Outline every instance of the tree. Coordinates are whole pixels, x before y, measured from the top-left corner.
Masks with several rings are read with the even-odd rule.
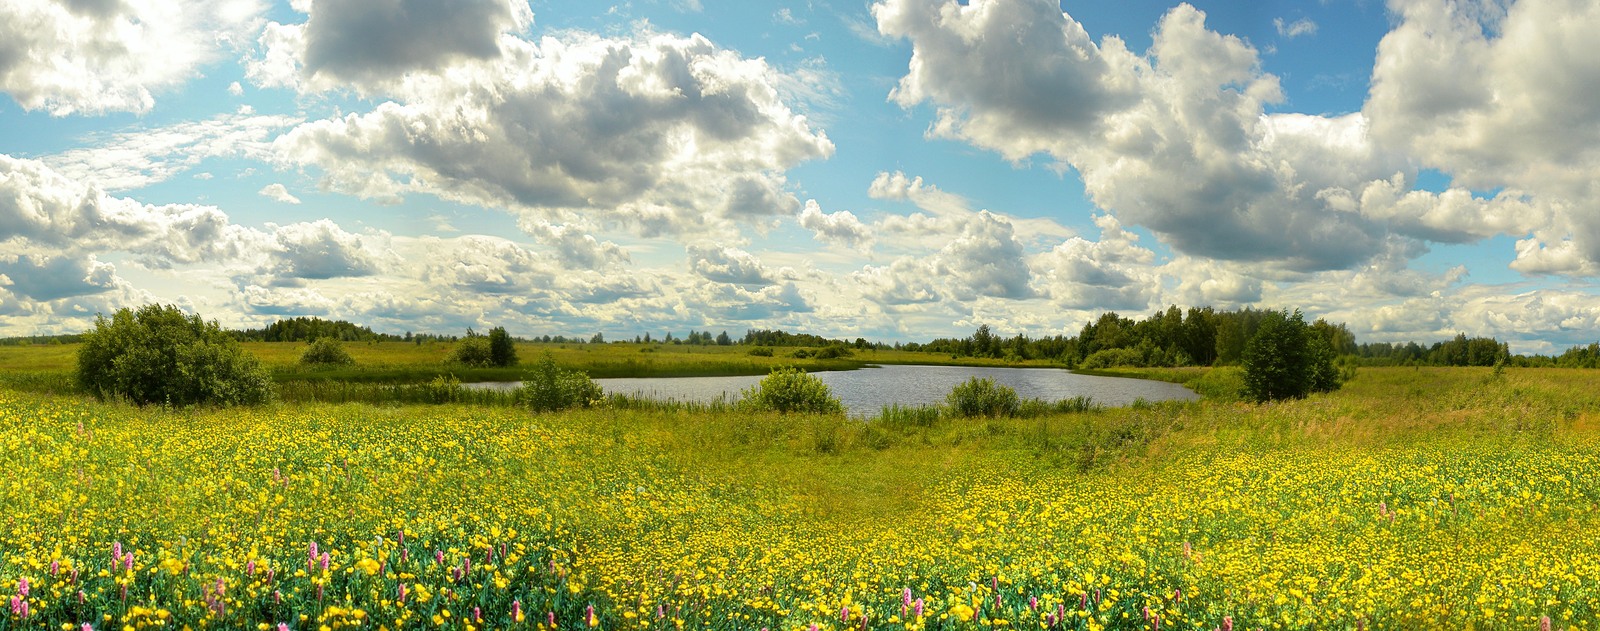
[[[77,381],[82,388],[102,399],[122,397],[138,405],[160,403],[180,406],[198,404],[234,405],[264,403],[272,397],[272,384],[267,370],[215,322],[206,322],[197,315],[187,315],[175,306],[145,305],[135,312],[123,307],[108,320],[100,315],[78,350]]]
[[[720,346],[728,346],[732,344],[732,339],[726,331],[722,331],[715,339],[716,344]]]
[[[601,344],[605,343],[605,341],[602,333],[597,332],[590,340],[590,343],[595,344]]]
[[[494,327],[490,332],[488,336],[490,363],[495,366],[506,367],[516,365],[518,360],[513,342],[504,327]]]
[[[1335,353],[1328,339],[1306,324],[1300,311],[1296,310],[1291,314],[1285,311],[1267,311],[1243,350],[1244,376],[1247,396],[1257,401],[1264,401],[1303,397],[1312,392],[1326,392],[1339,388],[1342,377],[1334,363]]]

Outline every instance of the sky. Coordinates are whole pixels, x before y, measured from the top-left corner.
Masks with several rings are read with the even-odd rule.
[[[349,320],[381,331],[454,333],[503,325],[514,335],[634,335],[777,328],[849,339],[916,341],[968,334],[982,323],[1003,334],[1072,335],[1105,310],[1139,319],[1171,305],[1289,309],[1347,324],[1361,342],[1439,341],[1458,334],[1499,337],[1519,353],[1551,353],[1600,340],[1600,55],[1592,54],[1600,4],[1587,0],[1396,0],[1105,2],[894,0],[557,2],[509,0],[7,0],[0,8],[0,337],[82,332],[98,314],[154,302],[177,305],[234,328],[298,315]]]

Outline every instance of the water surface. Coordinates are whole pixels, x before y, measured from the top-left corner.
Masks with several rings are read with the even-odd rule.
[[[886,405],[918,406],[942,403],[951,389],[973,377],[988,378],[1014,389],[1022,399],[1036,398],[1051,402],[1085,395],[1099,405],[1120,406],[1142,399],[1147,401],[1194,400],[1200,397],[1182,385],[1148,380],[1075,374],[1062,369],[905,365],[886,365],[855,370],[812,373],[827,385],[852,416],[877,416]],[[663,400],[690,401],[713,401],[722,396],[731,401],[738,399],[742,390],[756,386],[764,376],[717,376],[713,377],[639,378],[616,378],[594,379],[606,393],[632,394]],[[516,388],[520,382],[463,384],[472,387],[495,388]]]

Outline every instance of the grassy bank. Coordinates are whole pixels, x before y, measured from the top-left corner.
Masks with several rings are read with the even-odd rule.
[[[849,357],[826,359],[795,356],[796,350],[811,354],[819,349],[771,348],[772,356],[750,355],[751,346],[700,346],[661,344],[544,344],[518,343],[518,356],[528,363],[548,352],[564,368],[582,370],[594,378],[765,375],[777,366],[797,366],[809,372],[857,369],[869,364],[911,364],[1024,367],[1045,367],[1057,365],[1043,360],[1015,362],[986,358],[956,358],[948,355],[887,350],[857,350]],[[445,375],[464,382],[517,381],[524,375],[525,367],[479,368],[447,363],[453,344],[440,342],[413,343],[395,342],[346,343],[344,347],[357,362],[352,366],[331,368],[301,366],[298,361],[308,344],[283,342],[249,342],[242,345],[271,369],[273,380],[281,384],[297,382],[338,382],[380,384],[421,384]],[[0,366],[6,366],[7,382],[24,389],[52,378],[68,381],[76,363],[76,345],[0,346]],[[10,376],[23,373],[36,376],[24,378]]]
[[[279,405],[260,409],[161,411],[0,390],[0,419],[12,429],[0,449],[10,482],[1,487],[0,590],[28,603],[27,618],[13,611],[4,627],[208,626],[538,628],[553,616],[560,627],[616,629],[833,629],[1120,628],[1246,628],[1537,628],[1543,616],[1562,629],[1600,625],[1600,556],[1591,537],[1600,527],[1600,375],[1590,370],[1367,369],[1337,394],[1272,405],[1209,402],[1097,409],[1025,419],[892,418],[866,423],[828,416],[785,416],[703,408],[601,409],[544,416],[486,406]]]

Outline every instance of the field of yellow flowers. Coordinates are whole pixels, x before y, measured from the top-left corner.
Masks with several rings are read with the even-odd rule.
[[[247,628],[777,629],[1121,629],[1600,628],[1600,378],[1582,371],[1368,370],[1339,393],[1281,405],[1197,404],[1137,407],[1027,420],[945,420],[923,427],[820,417],[600,409],[551,415],[465,406],[284,405],[242,410],[159,410],[0,390],[0,601],[1,629]]]

